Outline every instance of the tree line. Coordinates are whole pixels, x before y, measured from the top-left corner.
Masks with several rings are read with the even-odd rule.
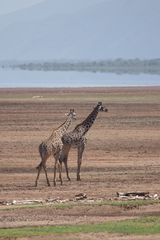
[[[134,74],[144,73],[151,74],[160,74],[160,59],[156,59],[142,60],[137,58],[135,59],[125,59],[117,58],[119,59],[109,60],[85,61],[44,61],[38,62],[36,61],[19,62],[8,64],[7,66],[12,69],[17,69],[33,71],[80,71],[85,72],[83,71],[94,72],[107,72],[121,74],[125,73]]]

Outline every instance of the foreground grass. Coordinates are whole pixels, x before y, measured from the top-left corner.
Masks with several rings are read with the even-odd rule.
[[[113,200],[99,200],[90,203],[86,201],[78,202],[74,202],[56,203],[52,203],[48,205],[44,204],[32,204],[28,205],[28,204],[21,205],[17,205],[3,206],[3,208],[0,208],[0,211],[11,211],[14,209],[20,209],[33,208],[33,209],[37,208],[41,208],[52,207],[56,209],[72,209],[77,206],[93,206],[91,207],[98,206],[105,206],[105,205],[109,206],[125,208],[137,208],[141,206],[155,205],[160,204],[160,200],[149,199],[145,200],[147,199],[142,200],[138,199],[136,200],[125,200],[121,201]]]
[[[135,219],[130,220],[118,221],[114,221],[101,224],[96,224],[74,225],[55,226],[33,227],[14,228],[6,229],[0,229],[0,237],[19,237],[42,236],[53,234],[59,235],[68,233],[72,234],[85,233],[106,233],[104,232],[111,233],[129,234],[140,235],[147,235],[160,234],[160,217],[144,217],[142,218]]]

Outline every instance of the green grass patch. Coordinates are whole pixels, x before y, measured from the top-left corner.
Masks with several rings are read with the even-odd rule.
[[[0,229],[0,237],[19,237],[42,236],[53,234],[59,234],[57,235],[69,233],[71,234],[86,233],[106,233],[104,232],[111,233],[129,234],[140,235],[147,235],[160,234],[160,217],[144,217],[142,218],[135,219],[130,220],[118,221],[114,221],[101,224],[97,224],[75,225],[54,226],[34,227],[13,228],[7,229]]]
[[[90,203],[88,202],[74,202],[56,203],[52,203],[48,205],[44,204],[40,204],[20,205],[3,206],[3,208],[0,208],[0,211],[8,211],[13,210],[19,208],[17,209],[36,208],[44,208],[49,207],[57,209],[71,209],[77,206],[92,206],[90,207],[99,206],[105,206],[105,205],[125,208],[129,207],[131,208],[150,205],[160,204],[160,200],[147,199],[145,200],[125,200],[121,201],[113,200],[102,200],[104,201],[99,200]]]
[[[123,208],[128,207],[136,207],[145,206],[149,205],[160,204],[160,200],[146,199],[147,200],[143,199],[145,200],[141,199],[143,200],[136,199],[138,200],[131,200],[115,201],[107,201],[103,203],[104,206],[104,204],[108,205],[113,206],[125,207]]]

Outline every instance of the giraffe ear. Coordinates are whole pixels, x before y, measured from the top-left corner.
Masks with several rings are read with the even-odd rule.
[[[102,105],[102,102],[98,102],[98,105]]]

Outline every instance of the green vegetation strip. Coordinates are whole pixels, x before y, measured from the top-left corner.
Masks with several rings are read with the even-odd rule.
[[[14,209],[18,209],[35,208],[41,208],[52,207],[56,209],[71,209],[77,206],[93,206],[91,207],[98,206],[109,206],[125,208],[137,208],[141,206],[155,205],[160,204],[160,200],[149,199],[145,199],[143,200],[125,200],[121,201],[113,200],[98,200],[94,202],[89,202],[85,201],[79,202],[71,202],[73,201],[63,203],[59,203],[41,204],[35,204],[25,205],[27,204],[21,205],[17,205],[3,206],[1,209],[0,207],[0,211],[10,211]]]
[[[101,204],[103,205],[117,206],[122,207],[135,207],[146,206],[151,205],[160,204],[160,200],[148,199],[139,199],[135,200],[131,200],[115,201],[109,201],[111,200],[101,202],[105,204]],[[100,203],[99,204],[100,206]]]
[[[42,236],[53,234],[58,234],[56,235],[69,233],[71,234],[86,233],[105,233],[103,232],[112,233],[130,234],[139,235],[147,235],[160,234],[160,217],[142,217],[144,218],[133,219],[121,221],[114,221],[101,224],[97,224],[75,225],[54,226],[34,227],[13,228],[5,229],[0,229],[0,237],[19,237]]]
[[[35,204],[25,205],[27,204],[21,205],[17,205],[3,206],[1,209],[0,207],[0,211],[10,211],[14,209],[18,209],[35,208],[43,208],[52,207],[56,209],[71,209],[77,206],[92,206],[90,207],[99,206],[109,206],[125,208],[137,208],[141,206],[155,205],[160,204],[160,200],[149,199],[146,199],[142,200],[125,200],[121,201],[113,200],[98,200],[94,202],[88,203],[90,202],[71,202],[73,201],[63,203],[59,203],[41,204]]]

